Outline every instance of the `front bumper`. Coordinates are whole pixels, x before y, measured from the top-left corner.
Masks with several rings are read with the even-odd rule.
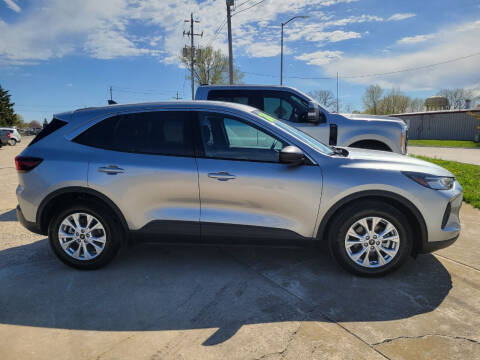
[[[423,246],[420,252],[423,253],[429,253],[442,249],[451,245],[458,239],[459,235],[456,235],[454,238],[446,240],[440,241],[430,242],[426,242]]]
[[[34,222],[29,222],[31,221],[26,220],[19,205],[17,205],[16,210],[17,218],[20,223],[28,230],[37,234],[45,235],[41,230],[39,225]]]

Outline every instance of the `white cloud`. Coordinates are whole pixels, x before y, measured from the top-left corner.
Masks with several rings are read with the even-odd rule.
[[[414,44],[427,41],[435,37],[435,35],[433,34],[425,34],[423,35],[418,35],[411,37],[405,37],[397,41],[398,44]]]
[[[247,54],[251,57],[271,57],[279,55],[281,51],[280,45],[266,42],[256,42],[246,47]],[[286,54],[290,52],[285,50],[287,49],[284,46],[284,53]]]
[[[345,55],[334,63],[327,63],[323,67],[327,75],[334,76],[338,70],[341,77],[352,83],[365,84],[377,83],[385,88],[398,87],[405,91],[412,90],[433,90],[445,87],[463,87],[469,84],[478,83],[478,65],[480,56],[474,56],[458,61],[412,71],[376,76],[366,76],[374,74],[393,72],[400,70],[420,67],[453,59],[472,54],[476,52],[472,45],[477,42],[480,35],[480,21],[476,21],[445,28],[434,34],[436,41],[420,49],[405,52],[398,49],[381,56],[361,55],[363,56]]]
[[[4,0],[4,1],[9,8],[14,11],[18,13],[21,12],[21,9],[19,5],[14,2],[16,1],[12,0]]]
[[[181,35],[188,26],[184,21],[192,11],[200,22],[194,31],[204,31],[204,36],[195,40],[202,46],[211,45],[227,53],[226,26],[214,36],[225,16],[225,2],[221,0],[161,0],[36,0],[24,16],[10,23],[0,20],[0,64],[26,64],[76,54],[85,54],[94,58],[107,59],[125,56],[156,56],[165,63],[177,63],[180,50],[189,40]],[[232,19],[233,32],[235,37],[234,50],[251,57],[266,57],[278,55],[280,24],[294,14],[308,13],[313,16],[308,20],[299,19],[289,24],[285,30],[286,41],[304,40],[314,42],[320,47],[328,43],[363,37],[360,33],[343,29],[334,29],[356,23],[386,21],[380,17],[366,14],[339,19],[334,19],[330,11],[327,16],[324,11],[327,7],[342,3],[351,3],[359,0],[273,0],[267,1],[248,11],[240,12],[241,8],[236,10]],[[414,14],[396,14],[391,17],[397,19]],[[3,0],[8,4],[17,6],[14,0]]]
[[[415,15],[417,14],[409,13],[395,13],[386,20],[389,21],[398,21],[403,20],[417,16]]]
[[[340,59],[343,52],[339,51],[318,51],[311,53],[305,53],[301,55],[294,57],[298,60],[306,61],[308,65],[317,65],[321,66],[329,63],[333,60]]]

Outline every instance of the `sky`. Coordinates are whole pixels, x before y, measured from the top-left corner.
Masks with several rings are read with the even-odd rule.
[[[378,84],[386,89],[396,88],[413,97],[425,98],[435,94],[442,88],[462,87],[472,89],[476,95],[480,94],[480,0],[236,0],[232,18],[233,54],[235,64],[245,75],[242,82],[256,84],[278,84],[280,79],[280,24],[297,15],[309,17],[292,21],[284,27],[284,83],[305,92],[326,89],[336,93],[336,73],[339,77],[339,100],[342,111],[362,110],[361,98],[368,84]],[[182,33],[190,26],[184,21],[193,12],[196,21],[195,32],[204,34],[194,40],[202,47],[210,45],[227,53],[226,5],[224,0],[0,0],[0,85],[11,92],[16,110],[26,121],[48,119],[55,113],[87,106],[105,105],[112,85],[114,100],[120,103],[171,100],[177,95],[185,99],[191,98],[188,70],[180,64],[178,57],[184,45],[190,42]]]

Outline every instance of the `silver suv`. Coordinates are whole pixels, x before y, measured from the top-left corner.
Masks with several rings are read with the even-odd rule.
[[[316,244],[326,241],[335,259],[347,270],[362,275],[382,275],[399,267],[409,255],[438,249],[453,243],[460,233],[459,211],[462,201],[462,188],[449,171],[427,162],[389,152],[327,146],[302,132],[252,107],[224,102],[195,101],[125,105],[84,109],[58,114],[15,160],[19,176],[17,216],[24,226],[37,233],[48,235],[53,252],[66,264],[83,269],[98,268],[108,263],[128,240],[145,239],[161,241],[200,241],[204,243],[233,242]]]

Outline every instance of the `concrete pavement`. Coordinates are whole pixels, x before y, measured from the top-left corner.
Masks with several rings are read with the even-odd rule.
[[[169,246],[142,244],[127,249],[108,267],[95,271],[79,271],[68,268],[57,260],[51,252],[45,237],[29,233],[16,220],[14,190],[17,182],[12,158],[21,150],[21,146],[0,148],[0,327],[0,359],[291,359],[480,359],[480,250],[477,242],[480,232],[480,212],[465,203],[461,212],[463,232],[456,244],[433,255],[421,255],[392,275],[379,279],[365,279],[352,276],[336,266],[325,252],[309,249],[234,247]]]
[[[456,148],[434,147],[428,147],[408,146],[408,154],[418,155],[441,159],[446,160],[455,161],[464,163],[468,163],[480,166],[480,149]]]

